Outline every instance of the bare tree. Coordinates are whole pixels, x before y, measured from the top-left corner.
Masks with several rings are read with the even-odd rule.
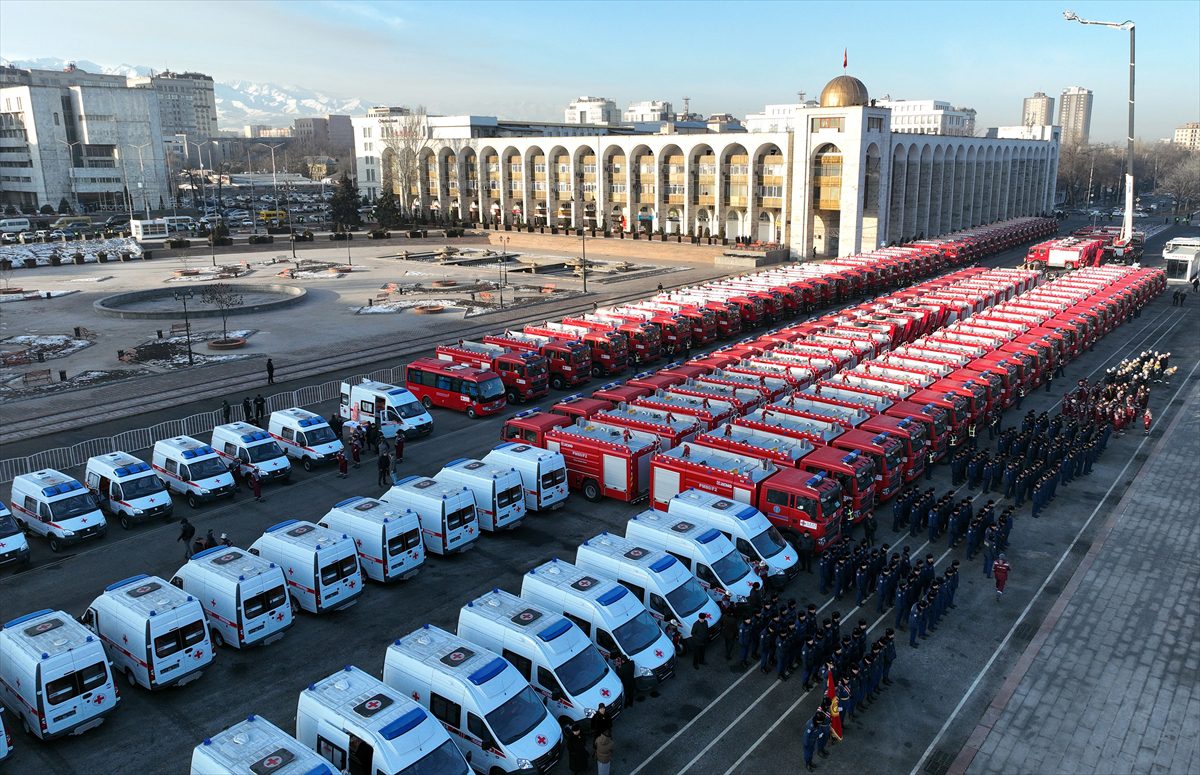
[[[222,341],[228,340],[227,325],[227,319],[230,309],[242,306],[244,296],[228,283],[217,283],[201,288],[201,300],[208,305],[219,309],[222,321]]]
[[[431,146],[431,134],[426,109],[422,106],[417,106],[403,115],[383,123],[381,130],[385,153],[381,160],[383,165],[382,180],[385,188],[389,187],[400,197],[405,213],[410,213],[414,192],[419,191],[420,161],[423,151]]]
[[[1175,199],[1175,212],[1190,212],[1192,203],[1200,201],[1200,152],[1193,151],[1172,168],[1160,174],[1159,187],[1160,192],[1172,195]]]

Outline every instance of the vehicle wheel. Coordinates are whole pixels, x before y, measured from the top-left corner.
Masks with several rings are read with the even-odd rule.
[[[21,724],[24,732],[29,736],[36,739],[36,737],[33,732],[26,717],[22,716]]]
[[[50,550],[54,553],[58,553],[62,550],[62,546],[58,538],[54,536],[49,536],[48,542]]]
[[[188,494],[187,499],[187,503],[191,509],[196,509],[199,507],[199,502],[194,494]]]
[[[563,379],[557,376],[551,380],[552,387],[556,390],[563,390],[565,386]]]
[[[291,483],[291,476],[290,471],[282,480],[281,484],[287,485]]]
[[[601,377],[601,369],[597,366],[592,366],[592,373],[593,377]]]
[[[517,392],[513,389],[509,389],[506,393],[506,399],[510,404],[514,404],[518,402],[519,396]]]
[[[583,484],[582,491],[585,498],[590,501],[596,502],[601,501],[602,493],[598,483],[593,480],[586,480]]]
[[[124,676],[128,683],[131,688],[137,688],[138,685],[131,667],[127,667],[124,672]]]
[[[427,410],[433,408],[433,404],[430,398],[427,396],[421,399],[422,404]]]
[[[297,616],[301,613],[302,609],[297,599],[293,596],[289,596],[291,610],[294,617]]]
[[[466,415],[471,419],[476,419],[477,415],[473,407],[469,407],[466,411]]]
[[[311,472],[313,463],[310,458],[304,457],[302,463],[303,469],[307,472]]]
[[[210,636],[214,651],[214,652],[225,644],[222,635],[217,630],[210,630]]]
[[[129,519],[128,515],[122,513],[119,518],[119,523],[122,529],[126,530],[130,530],[133,526],[131,521]]]

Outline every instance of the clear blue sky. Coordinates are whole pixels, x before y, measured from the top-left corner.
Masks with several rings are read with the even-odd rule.
[[[582,94],[609,96],[621,106],[640,99],[667,99],[681,109],[681,96],[690,95],[693,111],[745,114],[770,103],[794,101],[800,89],[814,97],[829,78],[840,73],[843,48],[849,51],[850,72],[865,81],[873,97],[942,99],[979,110],[979,127],[1020,123],[1021,98],[1039,90],[1056,97],[1065,87],[1080,85],[1094,90],[1093,141],[1121,142],[1125,133],[1128,33],[1064,22],[1060,12],[1070,7],[1082,17],[1115,22],[1135,17],[1138,43],[1138,137],[1151,140],[1169,136],[1176,125],[1200,119],[1200,3],[1188,0],[1173,2],[744,2],[353,2],[349,0],[112,2],[5,1],[0,6],[0,55],[13,59],[55,57],[206,72],[218,79],[297,84],[329,93],[392,104],[425,104],[431,112],[495,114],[505,117],[560,120],[567,101]]]

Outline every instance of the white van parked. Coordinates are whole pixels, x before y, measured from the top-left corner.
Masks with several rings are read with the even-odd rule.
[[[212,431],[212,445],[227,463],[239,462],[243,478],[253,471],[257,473],[262,483],[279,480],[286,483],[290,479],[291,471],[290,461],[271,434],[245,422],[236,422],[217,426]]]
[[[296,739],[331,763],[338,772],[385,774],[470,775],[468,764],[446,730],[425,708],[357,667],[348,667],[308,686],[299,696],[296,717]]]
[[[768,569],[768,583],[774,586],[781,586],[799,573],[798,554],[764,515],[753,506],[692,488],[675,495],[668,503],[668,514],[716,528],[734,543],[738,551],[748,562],[765,562]]]
[[[677,558],[691,571],[714,599],[720,599],[727,591],[735,602],[750,596],[752,583],[758,582],[758,577],[724,534],[712,527],[653,510],[647,510],[629,519],[626,528],[626,537],[662,549]]]
[[[15,234],[32,230],[31,221],[27,218],[5,218],[0,220],[0,232],[5,233],[11,233]]]
[[[499,654],[515,667],[539,695],[549,711],[563,726],[593,716],[599,705],[604,704],[614,719],[624,704],[620,680],[582,630],[560,614],[499,589],[495,589],[460,608],[457,630],[459,636]]]
[[[193,749],[189,775],[225,775],[248,773],[261,775],[339,775],[328,763],[293,737],[260,716],[252,715],[204,741]]]
[[[562,507],[568,496],[567,474],[565,460],[561,453],[514,442],[504,442],[483,457],[483,461],[497,466],[514,468],[521,476],[525,490],[525,501],[527,509],[533,511],[545,511]]]
[[[514,467],[501,467],[473,459],[462,458],[448,462],[435,477],[440,481],[465,487],[472,492],[481,529],[491,531],[518,528],[526,514],[526,507],[522,477]]]
[[[226,644],[236,649],[268,644],[280,639],[293,624],[294,619],[287,592],[287,584],[282,567],[238,548],[218,546],[193,555],[176,573],[170,582],[199,600],[209,620],[210,633],[214,648]]]
[[[662,627],[671,620],[679,621],[683,634],[688,633],[701,614],[707,614],[711,637],[716,637],[720,628],[715,626],[721,619],[721,610],[690,571],[674,557],[648,544],[642,545],[622,536],[605,532],[584,541],[577,550],[576,564],[580,569],[593,572],[609,579],[615,579],[635,594]]]
[[[411,476],[401,480],[381,496],[382,500],[400,509],[407,509],[416,513],[420,520],[424,543],[429,552],[442,555],[465,551],[472,548],[479,535],[474,496],[467,488],[425,477]]]
[[[578,568],[572,564],[554,559],[527,572],[522,581],[521,597],[555,611],[560,611],[583,630],[606,658],[611,659],[620,652],[633,662],[638,688],[648,689],[674,675],[675,648],[654,618],[629,590],[617,582]]]
[[[379,427],[385,438],[392,439],[399,432],[409,439],[431,434],[434,428],[432,416],[416,397],[406,388],[365,379],[359,384],[341,383],[339,413],[342,418],[354,423],[370,422]]]
[[[30,548],[25,536],[12,514],[4,504],[0,502],[0,570],[9,565],[27,567],[30,563]]]
[[[82,625],[64,612],[45,609],[10,620],[0,628],[0,695],[6,708],[28,733],[42,740],[80,734],[100,725],[104,717],[116,707],[119,697],[104,649],[98,639]]]
[[[473,769],[482,773],[546,773],[555,765],[562,753],[562,731],[532,688],[509,662],[487,649],[428,624],[387,647],[382,678],[387,685],[422,704],[451,732],[461,752],[470,759]]]
[[[416,513],[410,510],[399,510],[378,500],[356,496],[337,503],[319,522],[320,526],[348,535],[354,541],[363,573],[373,581],[386,582],[409,579],[416,575],[425,560],[425,548],[422,540],[420,522]]]
[[[319,415],[300,408],[272,411],[268,424],[269,433],[278,443],[289,457],[299,460],[305,471],[309,471],[316,465],[333,462],[343,449],[343,444],[325,419]]]
[[[236,487],[232,476],[222,458],[213,447],[188,436],[180,436],[170,439],[160,440],[155,443],[152,456],[152,466],[169,491],[185,495],[189,507],[196,508],[202,503],[220,497],[232,497]]]
[[[204,668],[214,659],[214,649],[210,640],[203,608],[197,599],[160,578],[141,574],[110,584],[81,617],[82,623],[99,636],[114,670],[125,675],[131,684],[154,690],[187,684],[201,677]]]
[[[11,505],[13,514],[28,533],[46,537],[52,552],[59,552],[65,547],[90,538],[103,538],[107,530],[107,523],[92,494],[78,481],[56,470],[45,469],[34,473],[18,475],[11,484]]]
[[[288,520],[272,526],[251,545],[249,551],[285,569],[289,592],[294,612],[301,609],[313,613],[328,612],[353,605],[364,588],[354,541],[344,534],[304,521]]]
[[[102,510],[116,518],[123,529],[131,529],[134,523],[146,521],[156,518],[170,519],[173,512],[173,504],[169,493],[149,464],[127,453],[119,451],[89,458],[86,466],[85,481],[88,488],[96,497]]]

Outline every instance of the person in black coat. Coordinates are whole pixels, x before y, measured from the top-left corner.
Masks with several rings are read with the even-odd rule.
[[[639,693],[636,682],[635,669],[631,660],[621,654],[616,654],[612,662],[618,677],[622,684],[626,707],[632,706],[636,699],[640,699]]]
[[[253,422],[253,409],[249,397],[245,397],[242,404],[245,420],[248,424]]]
[[[579,725],[575,724],[571,726],[566,738],[566,746],[568,766],[571,773],[578,775],[588,772],[589,762],[589,755],[586,743]]]

